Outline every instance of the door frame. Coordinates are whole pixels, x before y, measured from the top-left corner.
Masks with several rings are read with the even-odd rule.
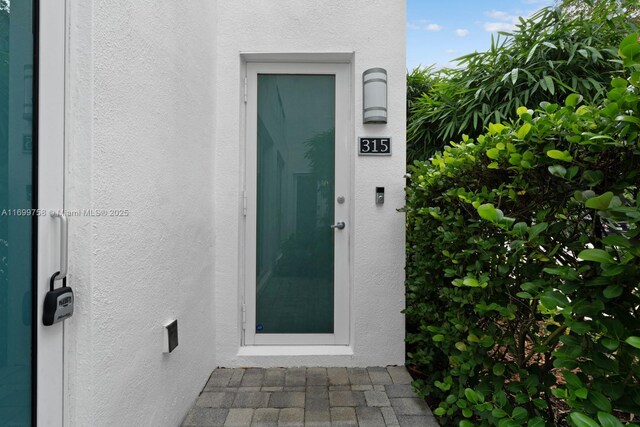
[[[267,345],[285,346],[300,345],[348,345],[350,341],[351,298],[350,281],[350,240],[352,224],[350,212],[352,194],[350,182],[351,170],[350,130],[352,126],[351,120],[351,67],[349,63],[333,62],[295,62],[291,61],[275,62],[248,62],[246,64],[245,87],[245,169],[244,204],[244,290],[244,299],[242,305],[242,344],[246,346]],[[334,334],[256,334],[254,326],[256,319],[256,231],[257,207],[257,74],[275,74],[336,75],[335,96],[336,107],[335,146],[335,197],[343,196],[346,200],[340,205],[334,200],[334,209],[335,221],[345,221],[346,229],[334,231]]]
[[[39,210],[48,214],[37,216],[37,249],[35,306],[34,329],[37,336],[37,350],[33,356],[36,360],[36,399],[34,403],[36,410],[37,426],[62,426],[64,409],[64,356],[63,351],[64,321],[47,327],[42,325],[42,314],[44,297],[49,288],[49,280],[52,274],[60,269],[60,227],[59,220],[50,216],[47,211],[54,210],[59,211],[64,208],[65,72],[66,54],[66,0],[33,0],[37,4],[38,16],[35,45],[37,62],[34,66],[37,77],[34,105],[37,105],[37,124],[34,131],[36,135],[34,148],[36,152],[37,172],[34,194]]]

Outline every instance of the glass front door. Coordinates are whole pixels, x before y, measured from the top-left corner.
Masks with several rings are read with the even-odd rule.
[[[32,382],[33,340],[32,317],[33,248],[33,218],[31,210],[34,205],[33,182],[34,153],[32,144],[33,132],[33,6],[33,1],[25,0],[16,1],[0,0],[0,424],[10,426],[29,426],[32,422]]]
[[[334,232],[331,226],[334,220],[335,172],[335,75],[302,75],[258,74],[257,149],[258,153],[257,176],[258,190],[257,194],[256,315],[255,329],[257,334],[334,333],[333,303],[334,295]]]
[[[250,64],[251,75],[250,132],[247,149],[250,168],[247,191],[249,200],[247,222],[250,249],[247,261],[251,266],[249,270],[250,314],[245,328],[250,329],[250,344],[334,344],[344,340],[349,316],[344,309],[348,295],[347,263],[348,221],[346,172],[348,163],[344,131],[344,92],[345,76],[330,66],[267,64],[260,66]],[[332,227],[341,222],[345,223],[344,228]]]

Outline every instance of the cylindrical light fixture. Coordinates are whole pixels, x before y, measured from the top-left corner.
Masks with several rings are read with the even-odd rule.
[[[371,68],[363,72],[363,123],[387,123],[387,73],[385,69],[381,68]]]

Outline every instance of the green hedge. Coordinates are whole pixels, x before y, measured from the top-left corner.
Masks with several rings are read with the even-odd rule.
[[[542,102],[535,110],[520,106],[515,122],[489,124],[484,135],[449,145],[429,162],[410,166],[411,178],[407,190],[407,289],[408,361],[421,375],[415,384],[433,405],[434,412],[444,425],[550,426],[569,423],[578,426],[618,426],[629,420],[629,414],[640,415],[640,288],[640,166],[639,131],[640,45],[636,33],[623,40],[619,52],[628,74],[613,79],[602,100],[586,105],[578,94],[570,94],[562,105]]]
[[[603,94],[612,76],[622,71],[623,67],[617,63],[616,48],[624,36],[638,30],[638,0],[582,2],[573,0],[561,2],[561,6],[544,8],[527,18],[521,18],[514,31],[492,40],[491,49],[466,55],[457,59],[457,68],[434,71],[430,69],[412,71],[407,77],[408,98],[413,101],[408,104],[407,153],[408,165],[415,160],[425,160],[451,140],[458,141],[462,134],[478,135],[489,122],[498,123],[515,117],[516,108],[522,105],[538,105],[541,101],[562,102],[570,93],[581,93],[587,102],[592,102]],[[417,91],[423,96],[415,97]]]

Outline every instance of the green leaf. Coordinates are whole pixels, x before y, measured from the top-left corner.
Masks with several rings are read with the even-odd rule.
[[[528,413],[526,409],[522,407],[515,407],[512,412],[512,418],[516,421],[522,421],[528,417]]]
[[[574,107],[580,103],[583,99],[582,95],[581,95],[575,93],[571,94],[566,98],[565,105],[569,106]]]
[[[528,112],[528,108],[525,106],[521,106],[517,108],[516,112],[519,117],[520,117]]]
[[[532,127],[533,126],[529,123],[524,123],[521,128],[517,131],[517,135],[519,139],[524,139],[526,136],[530,131]]]
[[[603,210],[608,209],[613,198],[613,192],[607,192],[599,196],[588,199],[585,203],[586,207],[599,210]]]
[[[469,388],[466,388],[464,392],[464,394],[466,398],[469,402],[474,404],[478,403],[478,399],[475,391]]]
[[[613,257],[607,252],[603,250],[599,249],[585,249],[578,254],[578,258],[582,259],[584,261],[592,261],[602,263],[615,263]]]
[[[626,88],[628,87],[628,83],[627,80],[617,77],[615,78],[613,78],[611,82],[611,86],[617,88]]]
[[[585,399],[587,398],[588,394],[588,390],[585,388],[580,388],[576,390],[575,389],[575,394],[578,398]]]
[[[474,425],[471,421],[465,420],[463,420],[459,422],[459,427],[474,427]]]
[[[619,346],[620,342],[616,339],[610,338],[603,338],[600,340],[600,344],[604,346],[606,348],[611,351],[615,351]]]
[[[455,344],[455,348],[462,352],[463,352],[467,350],[467,347],[465,343],[461,341],[460,341]]]
[[[432,340],[435,342],[440,342],[444,341],[445,336],[441,334],[437,334],[432,337]]]
[[[596,407],[601,410],[605,412],[611,412],[612,408],[610,401],[601,393],[597,391],[592,390],[589,394],[589,401]]]
[[[441,416],[445,414],[446,414],[446,409],[442,408],[443,407],[438,407],[432,412],[437,416]]]
[[[623,292],[623,288],[621,285],[615,284],[614,285],[610,285],[608,286],[604,289],[603,294],[606,298],[611,299],[619,297]]]
[[[488,158],[493,159],[495,159],[494,160],[499,158],[499,150],[496,148],[492,148],[488,150],[487,150],[486,154]]]
[[[602,427],[623,427],[623,424],[616,418],[612,415],[608,413],[600,411],[597,414],[598,420],[600,423]]]
[[[570,155],[568,151],[550,150],[546,152],[547,156],[553,159],[558,160],[569,162],[573,159],[571,155]]]
[[[634,336],[630,336],[624,341],[628,344],[636,348],[640,349],[640,337]]]
[[[569,419],[575,427],[600,427],[598,423],[588,416],[578,412],[573,412],[569,415]]]
[[[611,246],[615,246],[625,248],[631,248],[632,246],[630,241],[626,238],[620,235],[619,235],[613,234],[615,235],[609,235],[602,239],[602,242],[606,244]]]
[[[510,72],[512,84],[515,85],[516,81],[517,82],[519,70],[518,68],[514,68],[513,70],[512,68],[511,74]]]
[[[483,204],[478,207],[477,210],[480,217],[491,222],[498,222],[503,216],[502,212],[498,209],[497,209],[491,204]]]
[[[548,90],[553,96],[555,93],[555,86],[553,80],[550,76],[544,76],[543,78],[546,84]]]
[[[494,375],[498,376],[502,376],[504,374],[505,370],[505,366],[502,364],[495,364],[492,369]]]
[[[543,232],[548,229],[548,223],[544,222],[541,223],[533,225],[530,229],[530,235],[529,240],[532,240]]]
[[[545,427],[545,423],[543,419],[539,417],[535,417],[535,418],[529,420],[527,426],[528,427]]]
[[[563,178],[566,175],[567,171],[563,166],[559,165],[553,165],[548,167],[549,172],[553,175],[556,176]]]

